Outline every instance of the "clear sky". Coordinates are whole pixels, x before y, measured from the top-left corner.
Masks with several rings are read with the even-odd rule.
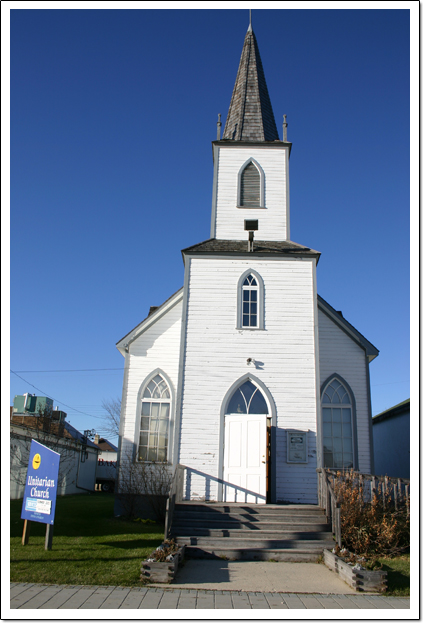
[[[101,400],[121,397],[124,361],[114,344],[145,318],[151,305],[159,305],[184,284],[181,249],[209,238],[212,189],[212,149],[218,112],[226,119],[248,21],[247,9],[49,9],[62,3],[47,3],[47,9],[11,10],[10,102],[11,120],[10,197],[11,324],[10,353],[10,373],[10,405],[15,395],[27,392],[51,396],[75,428],[103,430]],[[322,252],[317,272],[318,292],[381,351],[370,367],[374,415],[409,397],[410,76],[409,10],[337,10],[272,8],[253,10],[253,25],[280,136],[284,112],[288,117],[288,138],[293,144],[290,161],[291,239]],[[270,3],[282,7],[291,3]]]

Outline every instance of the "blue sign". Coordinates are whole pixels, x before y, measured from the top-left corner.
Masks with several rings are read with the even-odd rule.
[[[58,478],[60,454],[33,440],[32,439],[31,444],[21,517],[23,519],[49,524],[54,524],[56,498],[58,483]]]

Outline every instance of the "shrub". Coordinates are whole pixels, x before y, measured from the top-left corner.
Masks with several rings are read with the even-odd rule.
[[[344,474],[338,472],[334,480],[334,492],[341,504],[341,530],[343,546],[358,555],[369,557],[384,555],[391,556],[404,552],[409,548],[410,540],[409,499],[399,493],[395,504],[393,493],[393,486],[387,481],[384,488],[380,482],[372,496],[364,484],[359,475],[351,471]]]

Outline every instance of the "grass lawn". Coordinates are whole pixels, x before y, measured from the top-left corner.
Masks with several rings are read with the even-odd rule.
[[[406,554],[395,558],[389,558],[381,557],[376,560],[376,567],[380,567],[382,564],[382,569],[388,572],[388,586],[386,595],[406,596],[410,596],[410,554]]]
[[[142,583],[140,579],[141,562],[163,541],[164,525],[124,520],[113,516],[114,495],[98,493],[57,497],[53,542],[52,551],[45,551],[44,546],[46,525],[35,522],[31,523],[29,543],[25,546],[21,545],[23,522],[21,518],[22,500],[11,500],[11,582],[27,582],[57,584],[94,585],[113,585],[136,586]]]

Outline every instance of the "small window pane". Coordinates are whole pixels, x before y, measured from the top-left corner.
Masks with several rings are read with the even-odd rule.
[[[333,422],[341,422],[341,409],[339,408],[333,408],[332,411],[332,418]]]
[[[251,301],[253,302],[257,302],[257,290],[252,290],[250,291],[251,297]]]
[[[231,399],[228,406],[227,413],[232,414],[241,413],[245,414],[247,413],[245,401],[239,389],[234,393]]]
[[[151,417],[156,419],[157,418],[159,417],[160,407],[160,403],[151,403]]]
[[[257,391],[254,395],[251,401],[249,408],[249,413],[254,414],[268,414],[268,408],[265,400],[261,392]]]
[[[158,455],[157,460],[161,462],[165,462],[167,459],[167,448],[159,448],[158,451]]]
[[[340,403],[340,401],[339,396],[337,392],[334,392],[332,396],[332,403]]]
[[[344,454],[344,465],[342,465],[346,468],[352,468],[353,466],[353,455],[349,453],[348,454]]]
[[[324,438],[324,452],[327,453],[332,452],[332,438]]]
[[[160,435],[158,439],[158,446],[159,448],[163,448],[167,447],[167,436],[161,435]]]
[[[342,453],[334,453],[334,467],[338,468],[342,468],[343,466]]]
[[[144,447],[140,446],[139,449],[139,459],[142,460],[147,460],[147,447]]]
[[[323,422],[331,422],[331,409],[325,408],[322,409],[323,417]]]
[[[151,447],[156,447],[158,443],[158,434],[156,433],[151,434],[150,432],[149,445]]]
[[[257,326],[257,316],[255,315],[251,315],[250,320],[250,326],[255,327]]]
[[[157,459],[157,448],[149,448],[148,451],[148,460],[151,461],[156,461]]]
[[[140,445],[143,446],[147,446],[148,444],[148,433],[147,431],[140,433]]]
[[[341,423],[333,423],[332,427],[333,437],[341,437],[342,435]]]
[[[170,418],[169,417],[169,411],[170,407],[169,403],[162,403],[160,413],[160,418],[161,420]]]
[[[330,398],[327,394],[326,391],[323,396],[322,402],[325,403],[329,403],[331,402]]]
[[[326,437],[331,437],[332,435],[332,427],[330,422],[328,423],[323,423],[323,435]]]
[[[257,315],[257,303],[253,303],[252,301],[251,306],[251,313]]]
[[[151,397],[156,387],[156,385],[152,379],[147,386],[146,391],[144,395],[146,397]]]
[[[141,425],[140,430],[148,430],[150,427],[150,418],[148,417],[142,417],[141,420]]]
[[[249,321],[249,316],[246,314],[244,314],[243,317],[243,326],[246,327],[250,326]]]
[[[333,467],[333,455],[330,453],[324,453],[324,465],[329,468]]]
[[[342,438],[334,438],[333,441],[333,449],[335,453],[342,453]]]
[[[343,443],[343,449],[344,453],[352,453],[352,438],[344,438]]]
[[[328,396],[331,402],[334,392],[334,389],[330,386],[328,386],[325,392]]]
[[[251,286],[257,286],[257,283],[255,278],[253,277],[252,276],[250,282]]]
[[[248,290],[244,290],[243,293],[243,299],[244,303],[246,301],[247,303],[250,299],[250,291]]]
[[[243,313],[247,315],[249,312],[249,304],[248,302],[244,302],[243,305]]]
[[[142,406],[141,414],[145,416],[149,416],[150,414],[150,404],[152,404],[148,402],[144,402],[143,401]]]
[[[243,283],[243,286],[248,286],[249,284],[249,277],[246,277]]]
[[[331,382],[331,386],[336,390],[340,387],[341,387],[341,383],[335,379]]]
[[[351,409],[342,408],[342,420],[344,423],[351,422]]]

